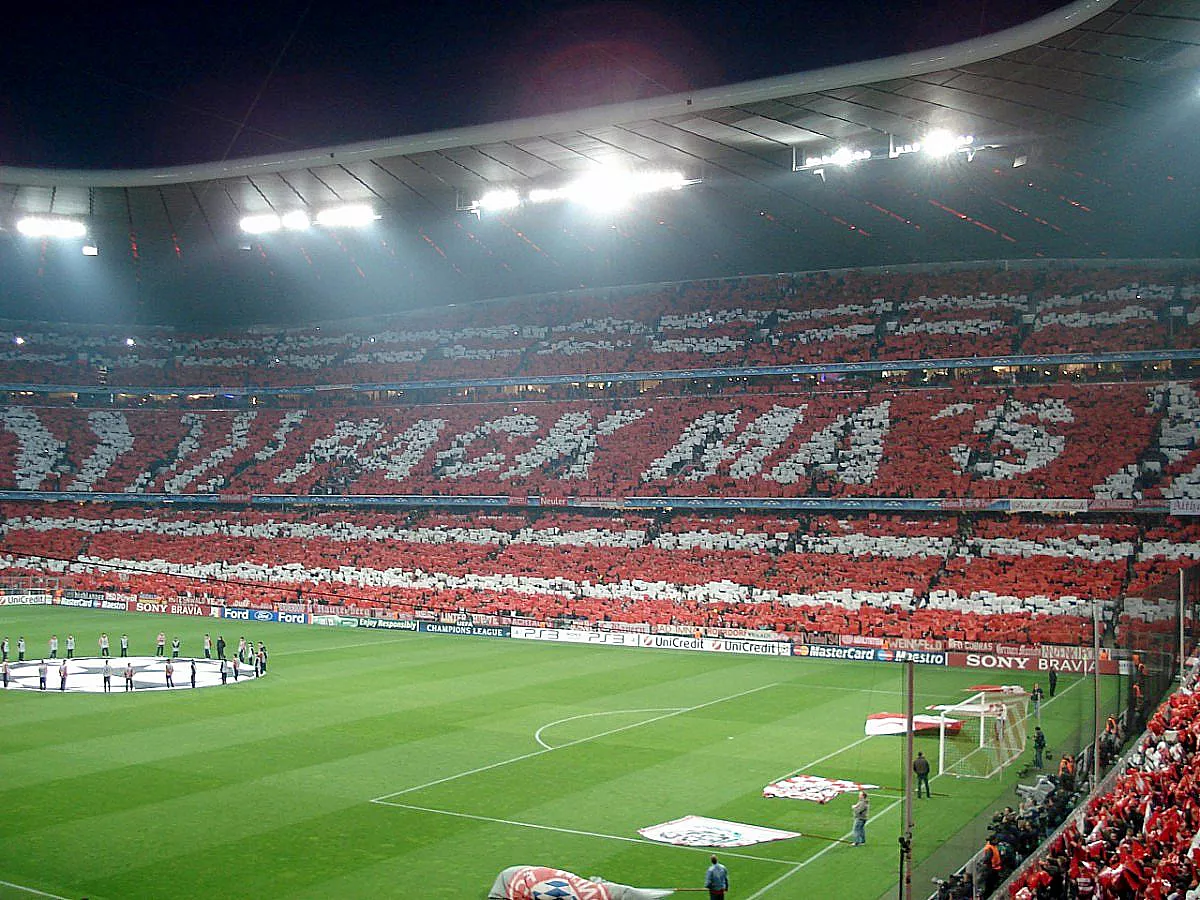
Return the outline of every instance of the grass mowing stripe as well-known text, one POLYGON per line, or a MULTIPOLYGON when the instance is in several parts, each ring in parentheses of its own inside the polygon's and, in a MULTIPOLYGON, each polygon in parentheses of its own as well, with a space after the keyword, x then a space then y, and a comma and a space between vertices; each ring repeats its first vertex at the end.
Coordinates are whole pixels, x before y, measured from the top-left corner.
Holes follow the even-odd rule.
POLYGON ((874 735, 867 735, 846 745, 800 767, 793 770, 778 778, 772 779, 773 782, 785 779, 802 772, 860 745, 870 739, 874 735))
POLYGON ((556 749, 542 740, 541 735, 547 729, 559 725, 586 718, 633 713, 654 712, 677 712, 683 709, 679 707, 661 707, 657 708, 631 709, 591 712, 559 719, 539 727, 534 736, 535 741, 541 746, 548 750, 556 749))
MULTIPOLYGON (((644 838, 636 838, 620 835, 615 835, 486 816, 380 800, 375 802, 382 805, 422 812, 496 824, 500 824, 580 836, 598 838, 662 848, 675 848, 710 854, 713 848, 666 844, 644 838)), ((794 861, 750 855, 726 851, 722 851, 722 855, 749 860, 787 865, 792 865, 794 861)))
MULTIPOLYGON (((680 845, 672 845, 646 839, 563 827, 481 815, 463 812, 396 802, 384 799, 371 801, 382 805, 428 813, 485 822, 581 836, 613 840, 629 843, 642 844, 661 847, 666 845, 708 854, 712 852, 712 848, 696 847, 688 847, 680 845)), ((867 740, 870 736, 864 736, 803 765, 796 772, 810 768, 852 749, 867 740)), ((726 850, 722 854, 734 858, 794 866, 795 860, 790 859, 786 860, 733 852, 726 850)), ((602 736, 598 735, 591 738, 586 738, 572 743, 581 743, 602 736)), ((655 710, 624 710, 628 712, 653 711, 655 710)), ((568 721, 585 716, 577 716, 560 721, 568 721)), ((700 706, 707 706, 720 701, 713 701, 700 706)), ((810 834, 806 835, 802 833, 802 837, 817 837, 810 834)), ((630 728, 645 723, 634 723, 630 728)), ((826 847, 815 856, 830 848, 826 847)), ((688 711, 679 708, 678 712, 688 711)), ((878 815, 884 814, 889 810, 885 810, 878 815)), ((655 720, 663 718, 659 716, 655 720)), ((540 755, 536 753, 531 756, 540 755)))
POLYGON ((0 885, 7 887, 40 897, 52 898, 52 900, 69 900, 69 898, 62 897, 59 895, 50 893, 26 886, 14 883, 8 881, 0 880, 0 885))
MULTIPOLYGON (((785 873, 747 898, 747 900, 754 900, 767 895, 767 893, 811 863, 815 861, 834 848, 838 844, 831 843, 812 856, 798 863, 789 871, 785 873)), ((903 802, 903 797, 894 801, 868 820, 868 825, 888 814, 903 802)), ((1088 679, 1081 678, 1073 682, 1054 697, 1044 701, 1042 705, 1046 707, 1088 679)), ((931 777, 930 782, 942 777, 943 773, 939 773, 931 777)), ((848 831, 842 836, 843 840, 851 836, 854 831, 848 831)))
POLYGON ((516 757, 448 776, 372 799, 370 802, 377 803, 390 798, 407 794, 532 758, 557 750, 561 750, 676 716, 706 708, 717 704, 752 694, 765 689, 778 686, 780 682, 774 682, 689 707, 682 708, 650 719, 617 728, 591 736, 578 739, 556 747, 536 750, 516 757))
MULTIPOLYGON (((273 652, 271 677, 234 689, 167 695, 44 697, 16 692, 1 693, 0 798, 6 840, 0 842, 0 877, 53 894, 122 900, 162 897, 162 874, 168 870, 178 896, 255 896, 267 900, 384 896, 418 884, 431 899, 482 890, 506 864, 534 859, 631 883, 693 884, 704 854, 671 852, 674 848, 523 828, 366 802, 367 798, 542 748, 532 737, 540 726, 566 716, 619 709, 684 708, 731 692, 775 682, 778 688, 552 754, 394 798, 393 802, 639 838, 637 828, 691 812, 812 834, 839 835, 849 826, 848 798, 825 806, 762 799, 761 788, 773 776, 863 737, 862 718, 881 709, 902 708, 901 669, 847 661, 759 659, 619 648, 545 647, 532 643, 237 623, 231 635, 264 640, 273 652)), ((27 611, 0 609, 0 633, 21 634, 41 649, 50 633, 72 632, 90 648, 100 630, 129 635, 133 649, 150 648, 160 629, 194 652, 206 631, 231 639, 230 622, 56 609, 27 611)), ((895 882, 890 835, 898 831, 899 806, 875 821, 872 844, 856 853, 829 853, 771 889, 760 900, 821 896, 876 899, 895 882)), ((998 780, 958 779, 947 796, 917 807, 918 867, 949 869, 928 852, 952 838, 1011 794, 1015 766, 998 780)), ((904 770, 900 742, 880 738, 811 765, 806 771, 892 785, 904 770)), ((809 841, 793 841, 763 849, 786 864, 731 858, 744 899, 825 847, 809 841)), ((977 680, 1013 681, 1031 689, 1037 673, 921 670, 916 700, 923 705, 965 692, 977 680)), ((1081 723, 1091 721, 1090 691, 1084 686, 1042 711, 1050 743, 1076 750, 1081 723)), ((631 713, 546 727, 541 740, 551 746, 659 714, 631 713)), ((34 900, 36 895, 0 884, 2 898, 34 900)), ((872 812, 883 811, 896 797, 876 792, 872 812)), ((1121 685, 1108 681, 1105 703, 1114 704, 1121 685)))

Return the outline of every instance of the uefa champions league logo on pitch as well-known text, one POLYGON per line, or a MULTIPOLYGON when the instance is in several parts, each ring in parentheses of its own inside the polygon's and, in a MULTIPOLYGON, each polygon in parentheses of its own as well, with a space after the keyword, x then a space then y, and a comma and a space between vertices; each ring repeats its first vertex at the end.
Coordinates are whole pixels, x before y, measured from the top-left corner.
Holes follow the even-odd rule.
MULTIPOLYGON (((136 692, 192 689, 191 667, 193 659, 189 657, 174 658, 134 656, 130 657, 84 657, 69 659, 46 659, 46 693, 124 693, 126 689, 126 667, 132 668, 131 690, 136 692), (65 687, 60 691, 61 679, 60 667, 65 665, 67 672, 65 687), (173 687, 169 687, 166 679, 168 662, 172 667, 173 687), (109 690, 105 692, 104 677, 106 662, 108 666, 110 682, 109 690)), ((196 669, 195 688, 202 688, 235 684, 253 680, 257 677, 254 665, 241 664, 235 679, 231 660, 227 661, 224 682, 220 672, 221 660, 207 659, 194 659, 196 669)), ((32 659, 21 662, 10 662, 9 690, 41 691, 41 659, 32 659)))

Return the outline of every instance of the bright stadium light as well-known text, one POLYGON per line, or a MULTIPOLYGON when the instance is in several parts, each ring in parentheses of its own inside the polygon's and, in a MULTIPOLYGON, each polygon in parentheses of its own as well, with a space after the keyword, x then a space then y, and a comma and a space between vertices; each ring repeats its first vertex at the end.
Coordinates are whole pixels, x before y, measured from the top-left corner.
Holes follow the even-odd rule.
POLYGON ((696 182, 687 180, 680 172, 629 172, 617 169, 602 169, 582 176, 565 187, 562 193, 566 198, 593 209, 606 210, 621 208, 636 196, 667 190, 680 190, 683 186, 696 182))
POLYGON ((477 202, 478 208, 487 212, 497 212, 516 208, 520 203, 520 195, 515 189, 497 189, 486 192, 477 202))
POLYGON ((698 183, 700 179, 689 179, 677 171, 650 171, 632 172, 621 169, 597 168, 559 186, 533 188, 523 195, 515 189, 496 189, 458 209, 476 214, 514 209, 523 203, 536 204, 567 200, 595 209, 614 209, 626 206, 633 197, 668 190, 679 190, 685 186, 698 183))
POLYGON ((247 216, 242 218, 239 223, 242 231, 251 234, 263 234, 277 231, 283 226, 279 216, 272 213, 247 216))
POLYGON ((327 227, 363 227, 370 224, 379 217, 369 205, 363 204, 357 204, 330 208, 323 210, 316 215, 316 224, 327 227))
POLYGON ((12 342, 18 346, 22 346, 26 343, 26 339, 22 336, 15 336, 12 342))
POLYGON ((300 209, 284 214, 280 219, 282 225, 285 229, 292 230, 305 230, 309 228, 311 223, 308 214, 300 209))
POLYGON ((922 151, 936 158, 945 158, 959 151, 968 150, 974 142, 974 137, 970 135, 955 135, 944 129, 935 129, 927 134, 919 146, 922 151))
POLYGON ((90 257, 95 257, 99 255, 99 248, 94 244, 86 244, 82 246, 81 251, 82 255, 90 257))
POLYGON ((18 231, 27 237, 58 238, 68 239, 85 237, 87 230, 85 225, 81 220, 62 217, 29 216, 19 220, 16 225, 18 231))
POLYGON ((870 150, 853 150, 847 147, 843 147, 830 154, 822 156, 808 157, 805 161, 805 168, 810 168, 822 166, 834 166, 845 167, 857 162, 868 160, 873 156, 870 150))

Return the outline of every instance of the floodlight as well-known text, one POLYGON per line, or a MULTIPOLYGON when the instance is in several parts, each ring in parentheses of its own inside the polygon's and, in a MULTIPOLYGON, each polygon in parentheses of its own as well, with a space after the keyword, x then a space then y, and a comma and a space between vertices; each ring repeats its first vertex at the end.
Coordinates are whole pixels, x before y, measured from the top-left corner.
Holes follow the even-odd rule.
POLYGON ((289 230, 304 230, 309 228, 311 223, 307 213, 302 210, 294 210, 283 215, 280 220, 283 227, 289 230))
POLYGON ((26 344, 26 339, 21 336, 17 336, 13 338, 13 343, 19 346, 26 344))
POLYGON ((131 337, 127 337, 124 341, 124 344, 128 347, 133 347, 135 344, 135 339, 131 337))
POLYGON ((941 158, 946 157, 960 150, 969 149, 975 139, 970 135, 955 135, 943 129, 935 129, 927 134, 921 145, 921 149, 926 153, 934 157, 941 158))
POLYGON ((516 190, 510 189, 497 189, 486 192, 478 201, 478 207, 484 211, 495 212, 516 208, 520 202, 520 196, 516 190))
POLYGON ((363 227, 373 222, 378 217, 370 206, 365 204, 356 204, 322 210, 316 217, 317 224, 328 227, 363 227))
POLYGON ((99 251, 97 246, 93 244, 84 244, 81 249, 82 255, 91 257, 95 257, 99 255, 99 251))
POLYGON ((56 238, 80 238, 86 235, 86 226, 81 220, 61 217, 52 217, 31 216, 20 219, 17 223, 17 229, 21 234, 31 237, 56 238))
POLYGON ((868 160, 872 155, 870 150, 853 150, 848 147, 841 147, 832 153, 824 156, 808 157, 805 161, 805 167, 815 167, 828 165, 846 167, 856 162, 868 160))
POLYGON ((282 224, 279 216, 272 213, 248 216, 241 219, 240 224, 241 231, 251 234, 261 234, 274 232, 280 229, 282 224))
POLYGON ((624 206, 635 196, 663 190, 678 190, 689 183, 680 172, 629 172, 618 169, 601 169, 582 176, 563 188, 562 195, 571 200, 594 209, 615 209, 624 206))

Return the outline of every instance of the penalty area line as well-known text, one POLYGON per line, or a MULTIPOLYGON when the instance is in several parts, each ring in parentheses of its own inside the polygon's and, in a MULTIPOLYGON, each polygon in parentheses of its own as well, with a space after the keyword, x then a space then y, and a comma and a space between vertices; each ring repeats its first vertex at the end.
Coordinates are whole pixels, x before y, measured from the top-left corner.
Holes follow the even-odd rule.
MULTIPOLYGON (((809 864, 816 861, 839 844, 831 843, 812 856, 794 865, 792 869, 784 873, 764 887, 747 897, 746 900, 757 900, 768 895, 768 893, 780 884, 790 878, 809 864)), ((871 824, 889 813, 904 802, 902 798, 895 800, 867 821, 871 824)), ((1065 694, 1086 680, 1081 678, 1047 701, 1042 705, 1047 705, 1065 694)), ((947 773, 939 773, 931 778, 930 782, 937 780, 947 773)), ((842 840, 852 837, 854 831, 848 831, 843 836, 842 840)))
POLYGON ((20 891, 36 896, 47 898, 51 898, 51 900, 69 900, 69 899, 56 894, 51 893, 23 885, 18 884, 4 880, 0 880, 0 886, 8 887, 20 891))
POLYGON ((605 731, 595 735, 574 740, 552 748, 546 747, 504 760, 434 780, 374 798, 369 802, 377 803, 395 797, 404 795, 536 757, 557 750, 565 749, 677 716, 692 712, 778 686, 778 681, 722 697, 689 707, 679 709, 645 720, 605 731))
MULTIPOLYGON (((715 850, 710 847, 697 847, 664 843, 647 839, 618 835, 512 820, 383 800, 371 801, 386 806, 489 823, 519 827, 586 837, 596 838, 661 847, 671 847, 710 854, 715 850)), ((741 859, 793 866, 796 860, 788 860, 744 854, 718 848, 722 855, 741 859)))

